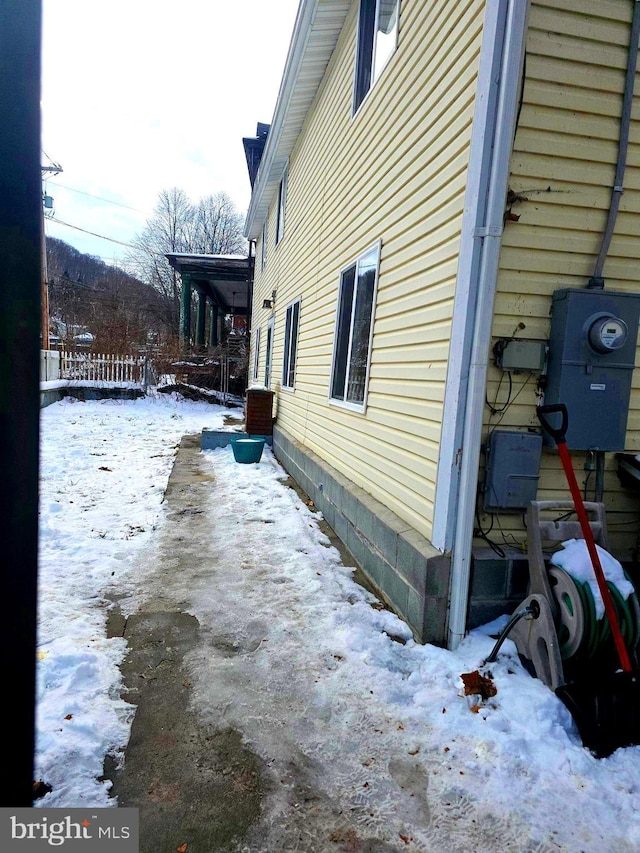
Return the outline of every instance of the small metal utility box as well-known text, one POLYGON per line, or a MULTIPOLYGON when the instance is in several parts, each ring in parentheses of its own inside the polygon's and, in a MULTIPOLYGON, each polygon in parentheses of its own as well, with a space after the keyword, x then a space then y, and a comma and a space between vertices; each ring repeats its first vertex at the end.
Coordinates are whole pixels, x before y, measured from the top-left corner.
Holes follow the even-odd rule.
POLYGON ((531 501, 536 499, 542 444, 542 436, 538 433, 510 430, 495 429, 490 436, 487 448, 484 502, 484 511, 493 512, 506 510, 519 511, 526 509, 531 501))
MULTIPOLYGON (((569 416, 569 425, 566 438, 569 449, 584 450, 619 451, 624 450, 633 369, 635 364, 640 306, 640 294, 584 289, 560 289, 553 294, 547 377, 544 399, 545 405, 565 403, 569 416)), ((552 440, 545 436, 545 443, 552 444, 552 440)))

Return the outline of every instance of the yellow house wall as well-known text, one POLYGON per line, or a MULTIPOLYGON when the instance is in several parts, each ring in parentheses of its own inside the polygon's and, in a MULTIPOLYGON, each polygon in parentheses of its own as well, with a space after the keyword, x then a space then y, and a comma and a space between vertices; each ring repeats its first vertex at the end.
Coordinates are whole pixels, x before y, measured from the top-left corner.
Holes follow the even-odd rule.
POLYGON ((354 2, 315 101, 290 159, 285 235, 275 248, 275 202, 269 214, 267 264, 261 271, 261 240, 257 242, 253 327, 262 326, 260 381, 264 378, 266 324, 271 313, 260 306, 276 289, 273 379, 278 425, 430 539, 455 281, 484 7, 484 0, 402 0, 398 48, 355 116, 351 116, 358 3, 354 2), (328 402, 340 270, 378 240, 382 243, 367 408, 363 415, 328 402), (294 298, 302 299, 295 390, 281 389, 285 308, 294 298))
MULTIPOLYGON (((605 224, 615 172, 619 126, 632 8, 633 4, 616 0, 584 0, 578 5, 562 0, 534 0, 531 7, 524 96, 511 165, 510 188, 525 200, 514 203, 512 210, 520 220, 507 222, 502 246, 493 331, 494 337, 511 337, 519 323, 517 338, 543 340, 549 338, 551 297, 556 288, 585 286, 593 271, 605 224)), ((607 289, 640 293, 640 86, 637 79, 625 182, 618 220, 604 272, 607 289)), ((636 545, 640 504, 634 493, 622 488, 615 472, 615 453, 606 455, 605 498, 612 551, 629 559, 636 545)), ((485 435, 494 427, 537 427, 535 412, 537 376, 514 375, 512 403, 504 414, 491 416, 486 408, 485 435)), ((544 451, 538 499, 569 499, 566 480, 555 451, 544 451)), ((505 514, 496 519, 491 537, 499 543, 521 544, 527 535, 520 517, 505 514)), ((640 371, 635 369, 626 443, 629 452, 640 452, 640 371)), ((505 376, 500 386, 500 372, 493 366, 489 373, 488 399, 499 408, 507 398, 508 383, 505 376)), ((576 451, 572 455, 579 483, 583 485, 585 454, 576 451)), ((588 496, 593 499, 594 474, 590 475, 588 496)))

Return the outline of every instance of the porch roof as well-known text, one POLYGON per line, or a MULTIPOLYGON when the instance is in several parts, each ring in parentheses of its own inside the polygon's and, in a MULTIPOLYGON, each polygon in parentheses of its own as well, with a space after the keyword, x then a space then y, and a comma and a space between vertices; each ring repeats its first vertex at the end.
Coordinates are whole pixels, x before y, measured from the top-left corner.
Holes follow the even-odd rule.
POLYGON ((249 303, 249 288, 250 258, 239 255, 225 255, 174 253, 168 253, 166 256, 172 268, 182 275, 188 275, 193 285, 210 299, 224 314, 247 314, 249 303))

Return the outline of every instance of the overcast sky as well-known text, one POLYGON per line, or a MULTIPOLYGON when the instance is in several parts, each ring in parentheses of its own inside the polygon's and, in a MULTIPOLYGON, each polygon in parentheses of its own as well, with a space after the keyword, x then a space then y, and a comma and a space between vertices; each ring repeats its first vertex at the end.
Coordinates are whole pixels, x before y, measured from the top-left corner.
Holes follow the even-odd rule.
MULTIPOLYGON (((160 190, 180 187, 193 199, 225 190, 244 214, 249 203, 250 187, 241 137, 255 135, 257 121, 271 122, 299 0, 112 0, 104 4, 82 0, 43 0, 42 163, 60 163, 64 173, 46 180, 46 192, 54 198, 55 217, 74 226, 127 243, 139 232, 152 212, 160 190)), ((119 260, 127 248, 51 221, 47 222, 47 233, 108 261, 119 260)))

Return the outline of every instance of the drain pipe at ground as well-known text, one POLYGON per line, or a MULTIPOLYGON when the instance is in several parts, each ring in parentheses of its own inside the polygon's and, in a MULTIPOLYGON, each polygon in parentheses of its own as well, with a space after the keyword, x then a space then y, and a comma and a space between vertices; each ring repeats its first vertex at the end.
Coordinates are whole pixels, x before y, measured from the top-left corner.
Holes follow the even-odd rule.
POLYGON ((464 637, 466 628, 474 521, 486 382, 495 293, 511 155, 517 118, 520 84, 527 31, 528 2, 508 0, 498 6, 499 14, 504 15, 504 39, 491 47, 496 51, 501 51, 499 89, 494 115, 487 122, 489 133, 485 138, 483 156, 491 151, 491 164, 487 180, 487 202, 485 211, 481 211, 473 234, 481 239, 481 258, 471 286, 476 293, 473 328, 473 339, 469 362, 463 425, 462 455, 452 554, 452 581, 449 620, 448 648, 455 649, 464 637))

